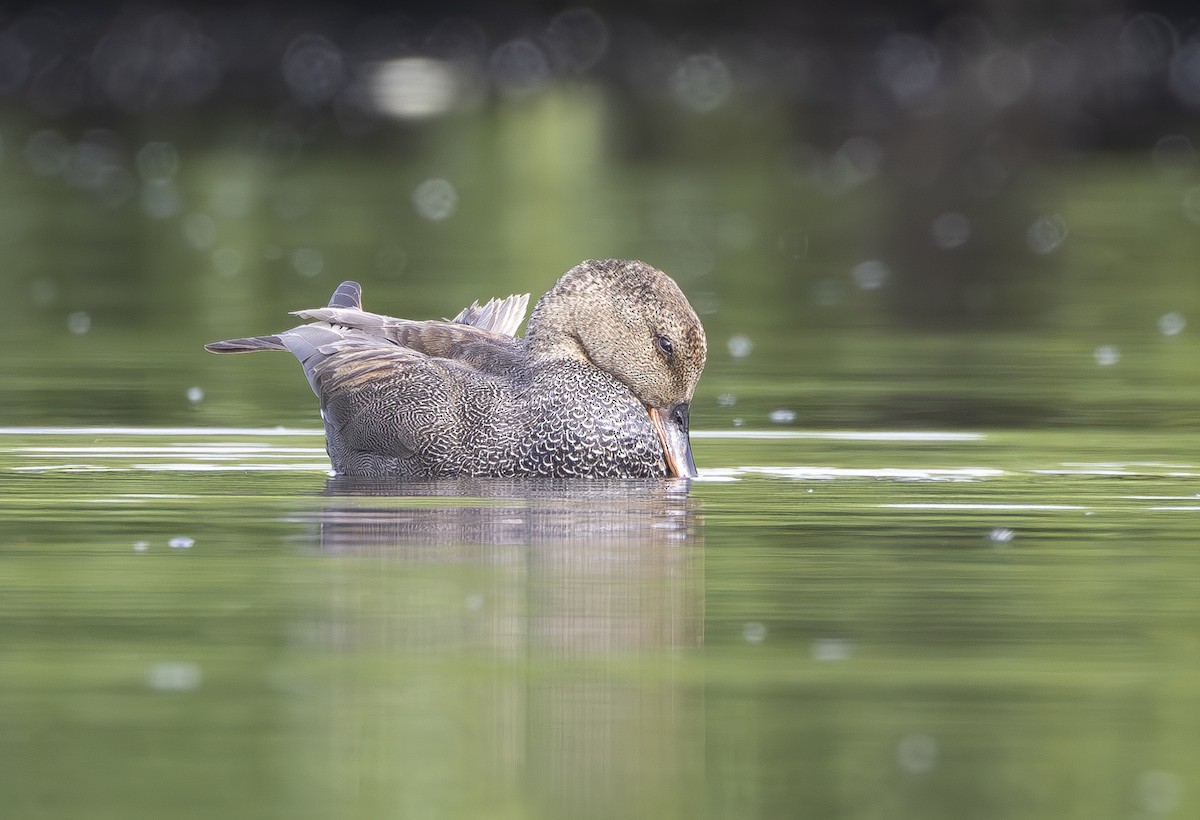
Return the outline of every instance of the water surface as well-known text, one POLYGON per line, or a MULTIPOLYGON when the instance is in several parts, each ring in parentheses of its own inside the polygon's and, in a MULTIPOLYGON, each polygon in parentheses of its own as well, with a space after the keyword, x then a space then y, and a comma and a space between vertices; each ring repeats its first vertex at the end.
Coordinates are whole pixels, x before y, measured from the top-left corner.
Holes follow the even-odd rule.
POLYGON ((699 481, 527 482, 477 480, 402 484, 329 478, 319 432, 305 429, 9 428, 0 431, 4 548, 0 558, 0 618, 6 638, 0 684, 6 728, 0 746, 5 813, 14 817, 249 816, 397 817, 1164 816, 1195 794, 1200 568, 1194 543, 1200 464, 1178 454, 1174 436, 879 431, 699 433, 699 481))

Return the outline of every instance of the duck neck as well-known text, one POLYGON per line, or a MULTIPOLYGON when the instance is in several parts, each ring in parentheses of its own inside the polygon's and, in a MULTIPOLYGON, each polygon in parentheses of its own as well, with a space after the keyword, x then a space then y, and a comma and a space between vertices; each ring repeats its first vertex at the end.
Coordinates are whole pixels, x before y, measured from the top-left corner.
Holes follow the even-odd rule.
POLYGON ((579 337, 577 319, 569 305, 552 302, 548 305, 545 297, 535 305, 528 321, 525 341, 531 357, 544 360, 570 359, 592 363, 579 337))

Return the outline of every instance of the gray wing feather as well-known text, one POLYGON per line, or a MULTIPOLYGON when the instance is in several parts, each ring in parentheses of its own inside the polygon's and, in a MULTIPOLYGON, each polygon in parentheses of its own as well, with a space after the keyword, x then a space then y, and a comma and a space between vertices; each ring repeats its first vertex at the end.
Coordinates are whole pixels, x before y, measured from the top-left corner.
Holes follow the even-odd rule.
POLYGON ((527 312, 529 294, 515 294, 502 299, 492 298, 482 308, 477 300, 470 306, 464 309, 450 321, 509 336, 514 337, 527 312))
MULTIPOLYGON (((297 327, 277 334, 283 346, 301 362, 306 376, 315 394, 320 396, 317 385, 316 370, 325 360, 342 351, 351 340, 346 331, 324 324, 315 323, 297 327)), ((373 340, 370 346, 380 347, 379 340, 373 340)), ((386 347, 394 351, 398 349, 384 342, 386 347)))
POLYGON ((332 295, 328 304, 329 307, 361 309, 362 305, 361 295, 362 291, 361 286, 356 281, 348 280, 341 283, 332 295))
POLYGON ((529 294, 490 300, 481 307, 477 301, 449 321, 413 321, 361 310, 361 286, 349 279, 338 286, 326 307, 296 311, 292 314, 312 322, 273 335, 236 339, 205 345, 208 350, 219 353, 252 352, 262 350, 288 350, 300 361, 313 392, 321 397, 320 385, 344 383, 348 377, 399 365, 411 367, 418 361, 434 357, 450 360, 453 366, 473 369, 515 367, 521 344, 514 338, 528 307, 529 294))
POLYGON ((285 346, 278 335, 267 335, 265 336, 249 337, 233 339, 205 344, 205 349, 214 353, 241 353, 268 350, 286 350, 285 346))

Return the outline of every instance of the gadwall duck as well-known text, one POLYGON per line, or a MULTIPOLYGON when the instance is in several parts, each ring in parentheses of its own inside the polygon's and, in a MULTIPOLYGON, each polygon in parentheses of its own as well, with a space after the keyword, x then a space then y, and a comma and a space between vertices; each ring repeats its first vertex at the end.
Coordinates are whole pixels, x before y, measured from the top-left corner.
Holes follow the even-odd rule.
POLYGON ((312 322, 272 335, 229 340, 205 345, 216 354, 286 349, 298 358, 320 403, 328 453, 335 471, 344 475, 426 478, 457 476, 507 476, 694 477, 696 473, 689 438, 689 407, 706 359, 706 337, 699 319, 677 284, 668 275, 640 261, 585 261, 563 275, 532 309, 524 339, 515 337, 528 305, 528 294, 472 305, 447 322, 407 320, 362 311, 360 285, 350 280, 339 285, 327 307, 293 313, 312 322))

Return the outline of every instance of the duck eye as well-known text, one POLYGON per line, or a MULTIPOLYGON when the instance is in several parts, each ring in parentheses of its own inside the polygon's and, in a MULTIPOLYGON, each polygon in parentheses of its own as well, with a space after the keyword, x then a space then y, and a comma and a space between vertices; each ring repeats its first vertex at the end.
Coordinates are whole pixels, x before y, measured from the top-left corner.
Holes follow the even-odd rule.
POLYGON ((654 339, 659 350, 665 355, 669 357, 673 354, 673 346, 670 340, 664 336, 659 335, 654 339))

